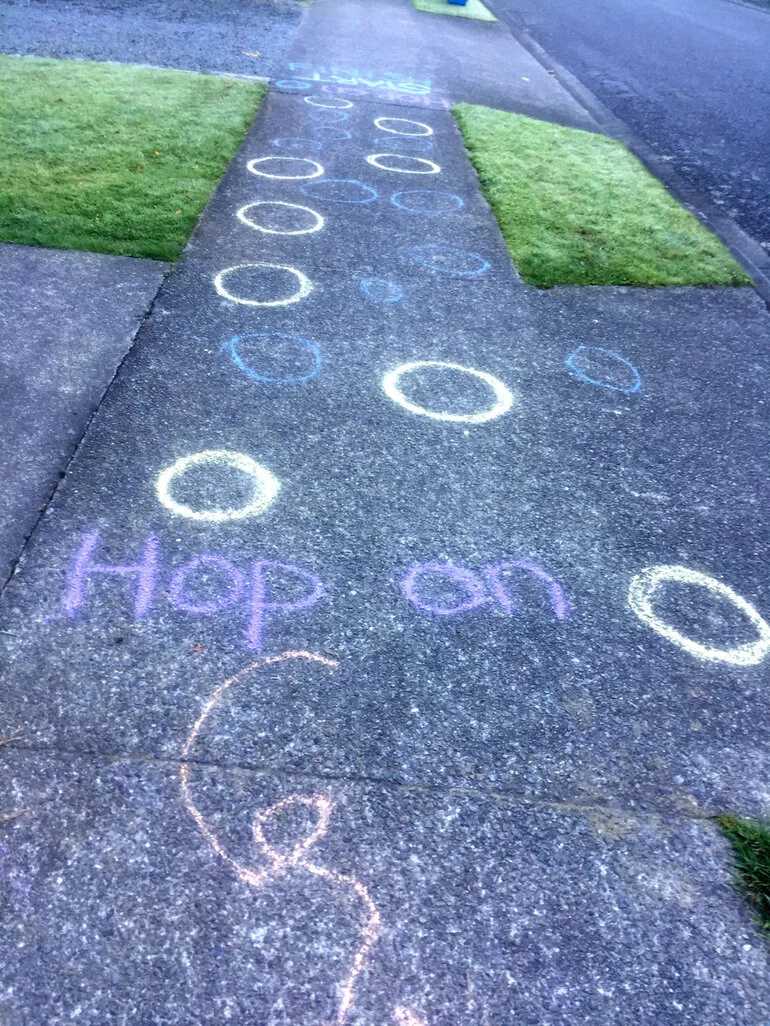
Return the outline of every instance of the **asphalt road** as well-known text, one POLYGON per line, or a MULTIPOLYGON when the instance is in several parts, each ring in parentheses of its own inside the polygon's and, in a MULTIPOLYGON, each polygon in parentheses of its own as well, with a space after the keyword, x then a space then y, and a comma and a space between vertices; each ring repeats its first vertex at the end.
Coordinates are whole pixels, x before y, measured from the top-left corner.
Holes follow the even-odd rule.
POLYGON ((721 0, 525 0, 493 0, 491 5, 499 16, 527 33, 574 75, 637 134, 662 155, 670 158, 682 176, 712 200, 770 252, 770 12, 721 0))

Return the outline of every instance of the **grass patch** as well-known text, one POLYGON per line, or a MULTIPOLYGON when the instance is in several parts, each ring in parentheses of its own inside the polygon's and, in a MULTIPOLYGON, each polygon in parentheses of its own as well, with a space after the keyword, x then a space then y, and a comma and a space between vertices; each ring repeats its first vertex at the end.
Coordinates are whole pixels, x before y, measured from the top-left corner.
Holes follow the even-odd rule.
POLYGON ((479 20, 497 22, 496 18, 484 5, 480 0, 467 0, 466 5, 449 4, 447 0, 412 0, 414 6, 417 10, 430 13, 464 17, 479 20))
POLYGON ((169 260, 177 258, 212 191, 252 121, 266 90, 265 84, 185 72, 87 62, 4 56, 0 57, 0 178, 5 183, 0 198, 0 241, 169 260))
POLYGON ((601 136, 483 107, 461 104, 452 107, 485 195, 496 216, 509 251, 523 279, 537 286, 572 285, 744 285, 752 282, 719 240, 678 204, 620 142, 601 136))
POLYGON ((764 930, 770 932, 770 822, 750 819, 744 819, 731 815, 721 815, 717 821, 722 831, 731 842, 735 854, 736 882, 741 892, 747 897, 754 909, 758 923, 764 930))

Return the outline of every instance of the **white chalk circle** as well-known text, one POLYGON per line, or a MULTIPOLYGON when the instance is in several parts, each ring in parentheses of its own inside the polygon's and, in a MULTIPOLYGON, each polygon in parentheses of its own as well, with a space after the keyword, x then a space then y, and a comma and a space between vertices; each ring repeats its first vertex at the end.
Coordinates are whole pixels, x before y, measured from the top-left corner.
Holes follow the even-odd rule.
POLYGON ((193 520, 209 522, 222 522, 256 516, 264 512, 272 503, 280 488, 280 482, 271 472, 243 453, 224 450, 206 450, 180 459, 162 472, 156 481, 156 494, 162 505, 175 514, 193 520), (174 499, 171 493, 171 486, 173 481, 193 468, 202 466, 231 468, 240 471, 252 479, 253 493, 251 499, 242 506, 232 509, 197 510, 174 499))
POLYGON ((305 102, 313 106, 330 109, 347 109, 351 108, 355 105, 349 100, 339 97, 307 96, 303 98, 305 102))
POLYGON ((726 585, 710 576, 683 566, 671 565, 657 565, 643 570, 632 579, 627 600, 633 612, 650 628, 694 657, 703 660, 745 666, 759 664, 770 652, 770 626, 751 604, 726 585), (758 640, 729 648, 718 648, 697 642, 661 619, 655 612, 653 605, 659 588, 667 582, 696 585, 729 602, 748 619, 757 632, 758 640))
POLYGON ((433 134, 433 128, 426 124, 414 120, 394 117, 379 117, 373 120, 375 125, 379 130, 393 134, 411 136, 429 136, 433 134), (386 127, 385 122, 404 124, 416 126, 425 131, 404 131, 399 129, 386 127))
MULTIPOLYGON (((255 229, 269 234, 288 235, 301 235, 316 232, 324 226, 324 218, 318 213, 310 208, 302 205, 281 201, 256 201, 246 205, 237 211, 237 217, 244 223, 255 229), (277 228, 262 224, 252 219, 252 214, 259 213, 255 208, 285 208, 277 211, 278 215, 288 211, 298 211, 310 216, 309 226, 291 229, 287 228, 277 228)), ((265 213, 270 213, 269 209, 265 213)))
POLYGON ((219 272, 214 279, 214 284, 217 292, 224 298, 243 305, 258 307, 270 307, 290 305, 306 297, 312 291, 313 285, 306 276, 299 270, 290 266, 265 263, 251 263, 231 267, 219 272), (258 300, 236 295, 231 292, 225 287, 224 282, 227 276, 235 275, 239 272, 248 271, 254 269, 266 269, 270 271, 283 271, 295 276, 298 282, 298 289, 288 297, 269 300, 258 300))
POLYGON ((388 397, 410 412, 437 420, 461 423, 479 424, 495 419, 509 411, 513 404, 513 395, 504 383, 489 373, 449 362, 437 361, 416 361, 403 364, 384 376, 382 380, 382 388, 388 397), (425 368, 434 368, 453 371, 477 378, 489 386, 495 398, 493 405, 485 409, 470 414, 458 414, 432 410, 412 402, 406 397, 400 387, 400 379, 405 375, 425 368))
POLYGON ((248 170, 253 174, 274 179, 287 180, 303 180, 319 177, 325 173, 322 165, 308 158, 292 156, 275 156, 271 155, 253 159, 247 163, 248 170), (282 174, 277 171, 271 172, 256 166, 268 162, 278 162, 278 164, 269 164, 273 167, 279 166, 288 162, 312 165, 313 170, 308 173, 292 174, 282 174))
POLYGON ((439 165, 425 158, 421 158, 405 154, 381 153, 366 156, 366 161, 371 165, 379 169, 389 171, 408 174, 437 174, 442 171, 439 165), (383 158, 405 161, 410 162, 412 166, 402 167, 395 166, 383 162, 383 158), (422 165, 417 168, 413 165, 422 165))

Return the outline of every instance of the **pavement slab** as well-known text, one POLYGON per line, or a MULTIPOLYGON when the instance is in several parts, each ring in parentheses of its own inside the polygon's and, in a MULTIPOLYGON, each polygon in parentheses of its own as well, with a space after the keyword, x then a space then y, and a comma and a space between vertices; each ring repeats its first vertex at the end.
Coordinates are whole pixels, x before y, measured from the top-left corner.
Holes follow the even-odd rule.
POLYGON ((164 277, 165 265, 155 261, 2 244, 0 248, 0 372, 5 386, 0 394, 0 419, 3 424, 3 443, 0 449, 0 474, 5 484, 0 516, 0 580, 6 581, 28 536, 64 472, 66 465, 126 352, 164 277))
POLYGON ((438 104, 403 106, 370 90, 349 98, 316 85, 272 91, 137 336, 2 598, 3 731, 22 729, 20 740, 3 747, 5 829, 15 942, 0 961, 0 990, 9 1022, 210 1023, 526 1026, 758 1026, 770 1003, 770 954, 730 884, 727 846, 708 817, 724 808, 761 813, 770 810, 766 692, 770 600, 763 575, 768 312, 752 289, 532 289, 519 280, 450 114, 438 104))

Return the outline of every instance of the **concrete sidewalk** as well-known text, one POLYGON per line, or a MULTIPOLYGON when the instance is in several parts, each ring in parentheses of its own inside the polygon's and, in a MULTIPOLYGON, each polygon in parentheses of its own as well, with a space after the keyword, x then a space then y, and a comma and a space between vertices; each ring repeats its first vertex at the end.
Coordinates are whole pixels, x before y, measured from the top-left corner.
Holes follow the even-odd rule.
POLYGON ((500 26, 418 14, 403 0, 378 1, 379 21, 362 22, 358 4, 316 0, 282 76, 209 205, 181 263, 165 284, 3 597, 4 723, 25 733, 1 750, 4 768, 2 1012, 9 1026, 69 1023, 408 1026, 761 1026, 770 1005, 770 954, 731 885, 728 848, 708 817, 717 810, 768 811, 768 753, 765 548, 767 310, 751 289, 530 289, 519 281, 445 103, 503 94, 506 76, 490 55, 511 55, 509 106, 577 123, 582 116, 549 78, 523 96, 516 45, 500 26), (657 627, 675 625, 691 646, 661 635, 628 605, 631 582, 653 588, 643 569, 672 564, 705 574, 698 585, 655 593, 657 627), (452 54, 466 45, 481 56, 490 45, 477 85, 459 85, 452 54), (728 584, 758 611, 753 622, 723 588, 728 584))

